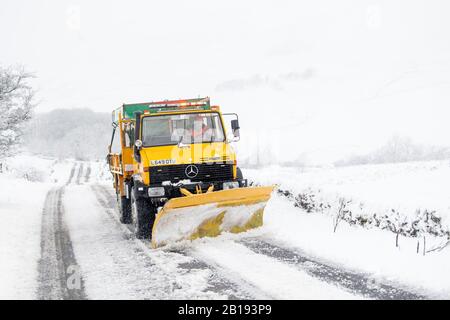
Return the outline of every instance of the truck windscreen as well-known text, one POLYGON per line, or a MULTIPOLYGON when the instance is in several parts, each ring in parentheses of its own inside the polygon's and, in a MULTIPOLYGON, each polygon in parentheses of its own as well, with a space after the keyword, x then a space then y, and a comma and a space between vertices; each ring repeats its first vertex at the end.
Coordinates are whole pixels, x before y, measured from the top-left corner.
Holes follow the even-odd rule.
POLYGON ((185 144, 200 143, 223 142, 225 138, 223 127, 218 113, 192 113, 188 114, 167 115, 153 116, 148 116, 143 118, 142 127, 142 136, 143 146, 147 147, 169 145, 174 145, 180 142, 185 144))

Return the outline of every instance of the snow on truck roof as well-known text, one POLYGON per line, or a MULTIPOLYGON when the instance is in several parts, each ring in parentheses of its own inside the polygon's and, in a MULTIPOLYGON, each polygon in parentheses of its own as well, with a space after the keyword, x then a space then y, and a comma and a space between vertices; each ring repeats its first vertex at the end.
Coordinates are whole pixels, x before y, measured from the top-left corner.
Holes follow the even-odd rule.
POLYGON ((189 99, 179 100, 167 100, 155 102, 134 103, 130 104, 124 104, 120 107, 113 111, 113 122, 117 122, 119 118, 119 114, 121 111, 123 119, 133 119, 136 112, 145 112, 154 113, 171 111, 184 110, 211 110, 210 100, 209 96, 204 98, 189 99))

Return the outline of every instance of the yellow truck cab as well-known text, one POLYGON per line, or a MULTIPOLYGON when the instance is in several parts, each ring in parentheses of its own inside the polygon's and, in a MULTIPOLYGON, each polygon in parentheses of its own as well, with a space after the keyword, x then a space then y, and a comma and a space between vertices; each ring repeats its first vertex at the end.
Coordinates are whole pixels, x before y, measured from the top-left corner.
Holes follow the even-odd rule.
POLYGON ((209 98, 125 104, 113 111, 113 136, 109 150, 108 160, 113 179, 119 205, 121 222, 134 224, 137 238, 151 238, 156 216, 163 206, 172 199, 189 197, 189 201, 180 202, 175 209, 186 207, 185 203, 197 202, 194 205, 207 205, 212 193, 222 201, 236 200, 237 194, 222 191, 247 187, 247 182, 243 177, 241 171, 237 166, 236 155, 230 143, 239 140, 239 122, 236 114, 227 114, 233 117, 231 121, 232 134, 227 136, 223 115, 218 106, 211 106, 209 98), (120 152, 112 154, 111 150, 116 130, 119 130, 120 152))

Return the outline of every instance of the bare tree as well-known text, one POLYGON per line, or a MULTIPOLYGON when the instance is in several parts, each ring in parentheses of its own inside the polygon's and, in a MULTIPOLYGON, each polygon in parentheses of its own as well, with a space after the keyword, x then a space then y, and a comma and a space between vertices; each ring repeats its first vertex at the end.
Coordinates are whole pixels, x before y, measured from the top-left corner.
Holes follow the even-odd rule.
POLYGON ((14 67, 4 68, 0 66, 0 158, 4 158, 13 154, 15 150, 15 146, 19 143, 23 133, 23 126, 31 117, 34 104, 33 102, 34 92, 28 82, 33 76, 22 68, 18 67, 14 67))

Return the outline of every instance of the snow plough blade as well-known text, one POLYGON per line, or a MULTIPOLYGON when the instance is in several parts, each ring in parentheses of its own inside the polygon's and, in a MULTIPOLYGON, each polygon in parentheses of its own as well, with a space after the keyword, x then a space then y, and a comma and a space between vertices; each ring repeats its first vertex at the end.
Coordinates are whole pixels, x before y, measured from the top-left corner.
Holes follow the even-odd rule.
POLYGON ((155 221, 152 232, 152 247, 155 248, 171 243, 183 240, 192 240, 203 237, 215 237, 224 232, 238 233, 262 226, 264 209, 270 197, 274 186, 268 187, 258 187, 238 188, 198 194, 187 194, 187 196, 172 199, 167 202, 157 215, 155 221))

